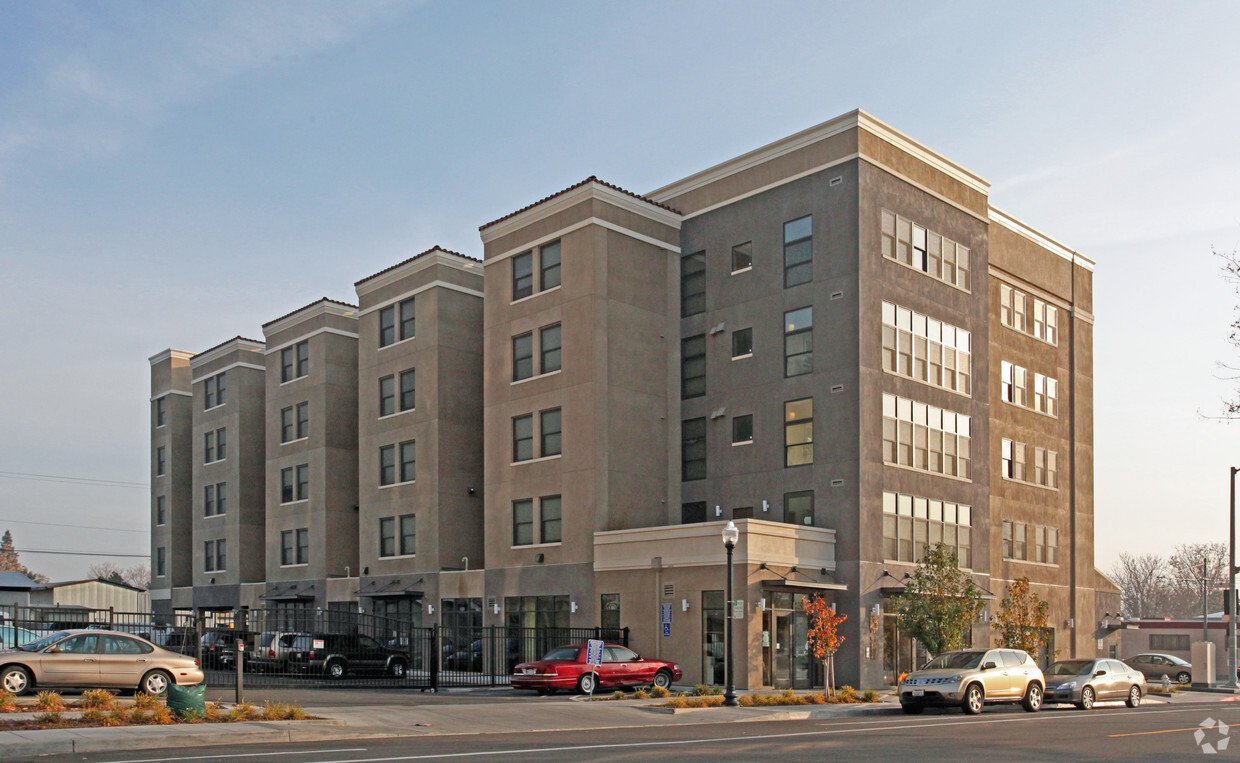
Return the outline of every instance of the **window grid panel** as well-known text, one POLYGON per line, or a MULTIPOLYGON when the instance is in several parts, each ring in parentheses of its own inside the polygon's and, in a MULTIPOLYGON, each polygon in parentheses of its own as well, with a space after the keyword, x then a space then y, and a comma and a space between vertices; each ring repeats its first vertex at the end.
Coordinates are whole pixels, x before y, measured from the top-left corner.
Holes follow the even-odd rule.
POLYGON ((971 422, 969 416, 885 393, 883 397, 883 462, 929 472, 966 479, 970 479, 971 465, 971 422))

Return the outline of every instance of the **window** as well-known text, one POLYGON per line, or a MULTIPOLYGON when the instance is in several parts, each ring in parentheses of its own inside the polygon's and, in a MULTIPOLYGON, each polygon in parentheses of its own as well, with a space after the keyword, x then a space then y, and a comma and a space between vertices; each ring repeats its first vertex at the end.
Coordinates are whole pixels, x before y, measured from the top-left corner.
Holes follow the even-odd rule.
POLYGON ((295 563, 295 539, 294 532, 290 530, 281 531, 281 566, 288 566, 295 563))
POLYGON ((749 443, 753 441, 753 414, 746 414, 733 417, 732 422, 732 440, 733 444, 749 443))
POLYGON ((281 410, 281 443, 286 443, 295 439, 295 410, 292 405, 281 410))
POLYGON ((971 289, 969 258, 969 249, 939 234, 929 230, 889 211, 883 210, 881 214, 881 225, 880 232, 882 257, 894 260, 926 274, 936 279, 965 290, 971 289))
POLYGON ((806 216, 784 223, 784 288, 810 282, 812 278, 812 216, 806 216))
POLYGON ((526 333, 513 338, 513 380, 518 381, 533 377, 533 333, 526 333))
POLYGON ((559 456, 562 452, 561 427, 561 408, 556 408, 540 412, 540 457, 559 456))
POLYGON ((784 522, 792 524, 810 526, 814 525, 814 512, 813 508, 814 496, 813 490, 800 492, 788 493, 784 495, 784 507, 785 511, 784 522))
POLYGON ((702 334, 682 339, 681 358, 682 386, 682 400, 705 395, 706 391, 706 336, 702 334))
POLYGON ((1007 439, 1002 439, 1002 450, 1001 474, 1005 478, 1049 488, 1058 488, 1058 475, 1057 452, 1039 447, 1032 447, 1020 442, 1007 439), (1029 467, 1029 456, 1032 456, 1032 471, 1029 467))
POLYGON ((752 268, 752 242, 746 242, 732 247, 732 272, 734 273, 752 268))
POLYGON ((559 240, 542 246, 539 251, 540 267, 540 290, 547 290, 559 286, 561 282, 561 244, 559 240))
POLYGON ((561 327, 559 323, 540 329, 540 373, 548 373, 561 370, 561 327))
POLYGON ((1149 649, 1170 652, 1178 651, 1181 652, 1187 652, 1191 650, 1190 640, 1190 636, 1186 634, 1150 634, 1149 641, 1149 649))
POLYGON ((1039 299, 1005 284, 1000 284, 1000 321, 1002 325, 1032 336, 1051 345, 1058 345, 1058 308, 1039 299))
POLYGON ((736 507, 732 509, 732 519, 749 519, 753 518, 753 506, 747 506, 745 507, 736 507))
POLYGON ((166 425, 166 398, 162 397, 154 401, 155 409, 155 424, 157 428, 162 427, 166 425))
POLYGON ((784 323, 785 337, 785 377, 790 377, 810 373, 812 369, 812 307, 805 307, 785 313, 784 323))
POLYGON ((400 373, 400 410, 403 411, 413 410, 416 405, 416 377, 414 368, 400 373))
POLYGON ((682 481, 689 481, 702 479, 706 478, 707 468, 706 417, 701 417, 682 421, 682 481))
POLYGON ((888 302, 882 302, 882 360, 884 370, 934 386, 971 395, 971 332, 888 302))
POLYGON ((512 300, 515 301, 533 295, 533 252, 526 252, 512 257, 512 300))
POLYGON ((204 486, 204 516, 208 517, 226 514, 227 508, 226 503, 227 483, 223 482, 204 486))
POLYGON ((533 459, 533 442, 534 438, 533 427, 533 413, 513 417, 512 429, 513 433, 513 463, 533 459))
MULTIPOLYGON (((618 631, 621 627, 621 599, 618 593, 600 594, 600 625, 605 632, 609 630, 618 631)), ((604 632, 604 638, 612 639, 615 637, 604 632)))
POLYGON ((309 367, 309 355, 308 340, 303 340, 290 347, 284 348, 281 352, 281 382, 285 383, 308 375, 309 367))
POLYGON ((883 458, 885 463, 908 467, 928 472, 969 479, 971 466, 971 421, 969 416, 885 393, 883 397, 883 458))
POLYGON ((380 485, 383 486, 415 481, 416 477, 416 441, 407 441, 396 445, 380 446, 380 485), (398 456, 399 458, 399 472, 398 469, 398 456))
POLYGON ((400 482, 410 482, 416 480, 416 441, 406 441, 399 444, 400 464, 400 482))
POLYGON ((705 251, 691 254, 681 257, 681 312, 683 318, 705 312, 706 306, 705 251))
POLYGON ((533 503, 532 499, 513 501, 513 546, 529 545, 533 544, 533 503))
POLYGON ((885 559, 893 561, 916 562, 923 558, 929 547, 941 542, 958 557, 959 566, 966 569, 972 567, 971 544, 971 507, 950 502, 907 495, 885 492, 883 496, 883 554, 885 559))
POLYGON ((204 541, 204 572, 221 572, 226 570, 226 541, 222 539, 214 541, 204 541))
POLYGON ((308 401, 281 409, 281 442, 285 443, 308 437, 308 401))
POLYGON ((395 305, 390 305, 379 310, 379 347, 382 348, 415 336, 415 298, 410 297, 395 305))
POLYGON ((408 514, 399 516, 400 534, 400 554, 406 556, 416 554, 416 516, 412 514, 408 514))
POLYGON ((415 299, 411 297, 400 302, 399 305, 399 316, 400 320, 399 331, 399 337, 401 341, 413 338, 415 335, 415 299))
POLYGON ((811 397, 785 403, 785 468, 813 463, 813 401, 811 397))
POLYGON ((544 497, 540 499, 540 525, 541 543, 561 542, 562 538, 561 521, 561 495, 544 497))
POLYGON ((155 512, 156 518, 156 525, 159 526, 165 525, 167 520, 166 511, 166 496, 162 495, 156 497, 156 508, 155 512))
POLYGON ((157 577, 161 578, 166 576, 166 547, 158 547, 156 550, 156 568, 155 573, 157 577))
POLYGON ((1057 528, 1042 526, 1036 526, 1035 531, 1035 552, 1034 561, 1049 564, 1057 564, 1057 528))
POLYGON ((290 503, 295 501, 306 500, 308 496, 308 464, 304 464, 294 467, 281 469, 281 503, 290 503))
POLYGON ((204 385, 204 409, 208 409, 225 404, 226 390, 226 372, 213 376, 206 379, 204 385))
POLYGON ((751 356, 753 352, 753 343, 752 328, 744 328, 732 332, 732 358, 735 359, 751 356))
POLYGON ((165 446, 156 446, 155 470, 156 476, 164 476, 166 469, 166 451, 165 446))
POLYGON ((379 347, 381 348, 394 344, 396 340, 395 311, 395 306, 388 306, 379 310, 379 347))
POLYGON ((379 553, 380 557, 390 557, 396 555, 396 517, 384 517, 379 520, 379 534, 380 544, 379 553))
POLYGON ((705 501, 682 503, 682 515, 681 520, 682 524, 707 522, 707 507, 705 501))
POLYGON ((216 430, 206 432, 204 436, 204 464, 226 459, 226 433, 224 427, 216 430))

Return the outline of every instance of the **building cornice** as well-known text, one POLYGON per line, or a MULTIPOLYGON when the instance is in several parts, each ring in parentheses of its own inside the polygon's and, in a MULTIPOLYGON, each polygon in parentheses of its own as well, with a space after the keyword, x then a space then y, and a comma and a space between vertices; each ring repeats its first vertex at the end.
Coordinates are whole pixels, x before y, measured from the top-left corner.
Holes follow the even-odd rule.
POLYGON ((267 323, 263 325, 264 335, 268 336, 291 328, 302 322, 325 315, 356 319, 357 306, 347 304, 325 298, 267 323))
POLYGON ((391 284, 410 275, 436 265, 441 265, 482 277, 482 262, 458 253, 436 246, 371 276, 355 282, 355 291, 359 298, 391 284))
MULTIPOLYGON (((358 316, 363 316, 396 304, 404 300, 435 288, 441 288, 480 298, 484 298, 484 292, 457 284, 440 280, 426 283, 359 311, 358 316)), ((476 263, 480 268, 482 263, 476 263)))
POLYGON ((283 343, 278 345, 268 346, 264 354, 269 356, 282 350, 319 335, 324 334, 336 335, 355 340, 359 339, 359 334, 355 332, 349 332, 331 327, 323 327, 308 333, 294 337, 283 343))
POLYGON ((1092 260, 1062 244, 1002 211, 992 206, 988 210, 989 220, 1000 225, 1029 240, 1041 247, 1056 254, 1061 257, 1092 272, 1094 271, 1096 263, 1092 260))
POLYGON ((483 227, 480 232, 483 243, 489 243, 588 200, 597 199, 616 207, 678 230, 681 225, 681 215, 650 200, 629 193, 591 177, 586 181, 516 213, 483 227))
POLYGON ((152 366, 166 361, 171 359, 188 360, 194 358, 194 353, 170 348, 149 357, 149 362, 152 366))
POLYGON ((196 355, 190 361, 191 368, 196 369, 207 363, 218 360, 235 351, 248 351, 263 354, 265 347, 265 343, 241 337, 237 337, 196 355))

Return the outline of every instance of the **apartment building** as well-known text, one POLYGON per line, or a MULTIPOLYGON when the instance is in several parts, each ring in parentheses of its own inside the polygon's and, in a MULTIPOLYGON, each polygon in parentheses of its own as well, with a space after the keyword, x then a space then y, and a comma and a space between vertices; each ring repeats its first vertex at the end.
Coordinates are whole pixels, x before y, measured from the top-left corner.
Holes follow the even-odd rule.
MULTIPOLYGON (((1116 590, 1093 566, 1092 479, 1092 261, 990 205, 986 180, 863 112, 855 111, 640 196, 593 177, 481 227, 482 262, 436 248, 356 283, 359 309, 323 302, 268 327, 266 602, 288 597, 450 625, 628 626, 637 650, 682 662, 688 682, 722 683, 726 618, 736 621, 737 686, 806 687, 820 684, 820 669, 806 653, 803 599, 821 594, 846 616, 837 680, 859 686, 885 685, 923 659, 889 609, 929 544, 947 542, 996 610, 1010 581, 1024 576, 1051 606, 1054 644, 1062 656, 1102 654, 1114 633, 1099 624, 1100 613, 1117 609, 1116 590), (296 495, 298 464, 342 471, 350 444, 354 450, 353 511, 332 516, 351 549, 303 576, 278 563, 285 533, 308 526, 313 566, 314 529, 280 493, 287 469, 296 495), (340 421, 337 453, 312 458, 317 404, 277 375, 305 340, 334 341, 342 375, 351 331, 354 385, 331 386, 329 417, 351 411, 353 430, 340 421), (722 527, 737 524, 733 603, 726 602, 722 527), (286 415, 296 431, 302 400, 310 400, 308 441, 278 441, 286 415)), ((167 363, 152 359, 153 399, 169 386, 167 363)), ((974 644, 989 644, 996 636, 984 619, 971 630, 974 644)), ((330 507, 350 502, 342 479, 330 507)), ((153 449, 170 434, 152 429, 153 449)))
POLYGON ((194 354, 170 348, 149 358, 151 370, 150 431, 151 449, 150 503, 152 594, 152 605, 155 611, 170 612, 174 609, 173 590, 180 592, 181 600, 174 603, 181 608, 192 607, 192 585, 193 509, 192 424, 193 418, 190 362, 194 354))

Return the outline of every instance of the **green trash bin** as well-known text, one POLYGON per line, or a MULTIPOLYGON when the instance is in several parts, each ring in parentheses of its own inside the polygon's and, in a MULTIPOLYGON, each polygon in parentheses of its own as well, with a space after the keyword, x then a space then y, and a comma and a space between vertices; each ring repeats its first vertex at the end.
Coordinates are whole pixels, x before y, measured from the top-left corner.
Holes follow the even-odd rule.
POLYGON ((166 694, 167 706, 179 717, 195 714, 200 717, 205 716, 205 683, 193 686, 181 686, 174 684, 169 684, 166 694))

